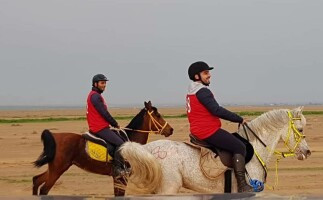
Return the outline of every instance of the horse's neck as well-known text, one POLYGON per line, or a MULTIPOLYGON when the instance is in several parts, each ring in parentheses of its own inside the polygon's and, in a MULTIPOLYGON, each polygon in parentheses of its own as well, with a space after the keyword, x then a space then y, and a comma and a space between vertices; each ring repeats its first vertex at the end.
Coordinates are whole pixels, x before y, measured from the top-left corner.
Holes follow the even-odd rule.
POLYGON ((130 141, 131 141, 139 143, 143 145, 147 143, 148 139, 148 133, 135 133, 132 139, 130 138, 129 137, 130 141))
MULTIPOLYGON (((266 148, 254 135, 249 132, 250 141, 254 147, 254 148, 265 161, 269 161, 269 159, 273 153, 280 139, 283 134, 288 128, 288 120, 289 120, 286 109, 279 110, 274 110, 266 113, 255 119, 251 121, 250 126, 258 136, 267 146, 266 148)), ((240 134, 244 131, 240 128, 240 134)))
MULTIPOLYGON (((283 122, 275 128, 272 128, 269 130, 265 128, 260 129, 258 128, 256 132, 255 132, 261 140, 265 143, 266 147, 254 136, 249 132, 250 143, 253 145, 255 151, 259 156, 266 166, 268 166, 268 162, 269 162, 274 152, 281 137, 288 129, 288 123, 283 122)), ((264 170, 257 157, 258 156, 253 156, 252 160, 248 163, 247 168, 248 171, 251 177, 259 180, 263 180, 264 176, 264 170)), ((244 136, 244 132, 243 129, 240 129, 239 132, 240 135, 244 136)), ((253 123, 250 124, 251 128, 253 123)))
POLYGON ((147 124, 148 123, 146 119, 144 118, 144 114, 145 110, 143 108, 132 120, 126 127, 130 129, 136 130, 134 131, 128 130, 126 131, 130 141, 136 142, 142 144, 146 144, 148 139, 148 132, 146 132, 149 128, 147 124))
POLYGON ((143 132, 131 131, 127 131, 128 136, 130 141, 135 142, 142 144, 146 144, 148 140, 149 133, 143 132))
MULTIPOLYGON (((262 137, 260 136, 262 141, 266 144, 267 147, 264 147, 264 146, 261 142, 256 139, 254 139, 250 142, 253 146, 256 154, 256 152, 267 167, 268 167, 268 164, 279 141, 281 135, 284 130, 277 130, 277 132, 265 133, 262 135, 272 135, 269 137, 262 137)), ((261 163, 258 159, 256 155, 255 155, 254 155, 252 159, 246 166, 246 168, 249 174, 252 179, 256 179, 261 181, 265 181, 265 172, 264 168, 261 163)))
POLYGON ((283 128, 275 131, 266 132, 264 129, 264 132, 259 136, 262 141, 266 144, 266 148, 258 139, 255 138, 250 142, 253 146, 255 151, 256 151, 266 164, 270 159, 279 141, 281 136, 286 129, 287 128, 283 128), (263 137, 266 136, 268 137, 263 137))

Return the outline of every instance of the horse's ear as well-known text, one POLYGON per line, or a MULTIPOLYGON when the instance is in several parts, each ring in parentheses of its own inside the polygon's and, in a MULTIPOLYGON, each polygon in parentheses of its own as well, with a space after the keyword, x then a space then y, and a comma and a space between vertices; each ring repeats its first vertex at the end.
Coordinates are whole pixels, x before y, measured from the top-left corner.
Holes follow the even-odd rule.
POLYGON ((305 106, 300 106, 301 113, 302 111, 303 113, 304 107, 305 106))
POLYGON ((303 112, 304 106, 300 106, 296 108, 297 111, 301 113, 303 112))
POLYGON ((294 112, 294 116, 300 116, 302 114, 304 106, 300 106, 298 107, 293 110, 294 112))
POLYGON ((145 107, 148 111, 149 110, 152 108, 151 103, 151 101, 147 102, 144 102, 145 107))

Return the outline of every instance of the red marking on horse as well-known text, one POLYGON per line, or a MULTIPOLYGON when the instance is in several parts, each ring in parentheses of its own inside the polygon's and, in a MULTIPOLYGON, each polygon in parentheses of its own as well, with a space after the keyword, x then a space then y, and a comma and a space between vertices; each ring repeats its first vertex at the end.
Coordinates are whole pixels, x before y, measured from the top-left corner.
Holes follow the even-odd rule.
POLYGON ((156 159, 165 159, 167 156, 167 151, 160 150, 160 146, 158 146, 154 148, 151 153, 155 156, 156 159))

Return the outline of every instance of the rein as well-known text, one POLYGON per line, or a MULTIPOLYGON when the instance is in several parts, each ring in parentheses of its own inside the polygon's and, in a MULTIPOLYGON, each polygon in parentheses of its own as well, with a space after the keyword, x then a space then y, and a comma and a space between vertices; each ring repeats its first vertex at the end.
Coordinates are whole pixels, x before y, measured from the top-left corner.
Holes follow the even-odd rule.
MULTIPOLYGON (((248 141, 250 141, 248 135, 248 134, 247 129, 260 141, 262 145, 266 148, 267 148, 267 146, 258 136, 247 124, 244 124, 242 125, 246 136, 248 141), (246 126, 247 128, 246 130, 246 126)), ((254 152, 258 160, 263 168, 265 172, 264 178, 264 182, 266 182, 267 175, 268 173, 268 169, 265 163, 256 150, 254 150, 254 152)), ((246 171, 247 176, 248 176, 250 180, 251 178, 248 172, 246 171)), ((239 125, 240 127, 240 124, 239 125)))
POLYGON ((152 113, 155 111, 147 111, 148 114, 150 118, 149 125, 149 130, 147 130, 133 129, 124 127, 120 128, 120 129, 132 131, 142 133, 148 133, 161 134, 164 130, 167 125, 168 125, 168 121, 167 123, 166 120, 164 125, 161 125, 152 115, 152 113), (154 126, 154 128, 158 129, 156 130, 152 130, 152 123, 154 126))
MULTIPOLYGON (((269 188, 273 190, 278 184, 278 163, 280 159, 292 156, 295 156, 295 151, 297 147, 300 143, 303 138, 305 138, 305 135, 300 132, 296 127, 294 121, 297 120, 301 120, 300 116, 297 118, 293 117, 290 111, 287 111, 289 119, 289 124, 287 136, 286 140, 283 140, 286 147, 287 147, 288 151, 289 152, 283 152, 276 150, 274 150, 274 154, 276 157, 276 161, 275 170, 276 172, 275 177, 275 186, 269 188), (296 143, 294 147, 290 147, 290 141, 291 133, 293 133, 294 138, 296 141, 296 143)), ((250 131, 261 143, 269 152, 273 152, 269 150, 267 146, 257 135, 247 124, 243 124, 243 128, 245 133, 248 140, 249 141, 248 133, 246 129, 246 126, 250 131)), ((261 164, 265 172, 264 182, 266 182, 267 175, 268 173, 268 169, 265 163, 255 149, 254 151, 256 156, 258 160, 261 164)), ((255 181, 251 179, 247 171, 247 175, 249 178, 250 182, 255 181)))

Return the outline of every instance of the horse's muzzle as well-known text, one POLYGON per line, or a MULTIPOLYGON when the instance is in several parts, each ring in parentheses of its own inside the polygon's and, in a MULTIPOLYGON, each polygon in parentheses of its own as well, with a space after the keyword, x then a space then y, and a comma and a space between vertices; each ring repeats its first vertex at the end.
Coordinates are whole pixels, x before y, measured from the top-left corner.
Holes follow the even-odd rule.
POLYGON ((297 159, 300 160, 304 160, 308 158, 311 154, 311 151, 309 150, 305 150, 307 151, 299 151, 297 154, 297 159))
POLYGON ((164 132, 160 133, 166 137, 168 137, 172 135, 174 130, 171 126, 168 130, 168 128, 162 131, 164 132))

